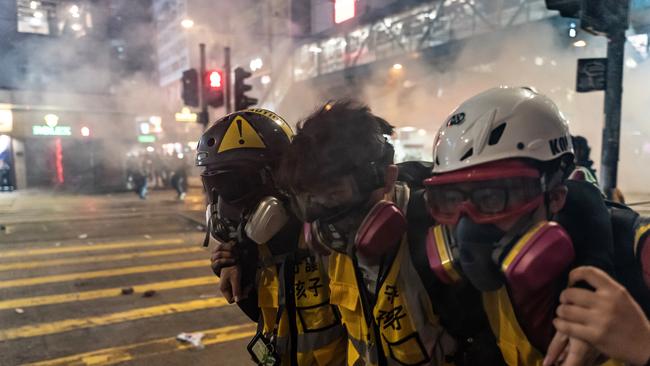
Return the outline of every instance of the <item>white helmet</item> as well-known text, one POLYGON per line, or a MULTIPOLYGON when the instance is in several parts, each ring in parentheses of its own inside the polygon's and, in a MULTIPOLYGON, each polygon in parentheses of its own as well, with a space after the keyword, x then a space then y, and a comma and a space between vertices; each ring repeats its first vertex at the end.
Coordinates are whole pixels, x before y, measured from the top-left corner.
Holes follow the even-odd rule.
POLYGON ((438 132, 434 146, 433 156, 434 164, 433 173, 437 174, 449 172, 485 163, 512 158, 528 158, 540 161, 550 161, 567 154, 573 155, 573 149, 567 121, 552 100, 528 87, 501 87, 487 90, 467 100, 452 112, 438 132))

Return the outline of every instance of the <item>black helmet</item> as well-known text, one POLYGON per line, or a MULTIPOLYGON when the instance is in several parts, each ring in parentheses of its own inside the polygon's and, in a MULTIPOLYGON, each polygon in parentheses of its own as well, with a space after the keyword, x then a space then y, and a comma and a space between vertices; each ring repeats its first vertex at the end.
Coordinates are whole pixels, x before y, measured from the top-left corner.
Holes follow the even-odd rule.
POLYGON ((227 166, 244 164, 277 165, 280 157, 288 147, 293 136, 293 132, 290 126, 278 115, 265 109, 248 109, 229 114, 218 120, 204 132, 199 141, 197 149, 196 166, 205 166, 209 170, 227 166))
POLYGON ((278 166, 280 158, 289 146, 293 135, 292 129, 281 117, 270 111, 263 109, 249 109, 231 113, 218 120, 204 132, 199 141, 197 149, 196 165, 206 167, 201 176, 210 203, 217 203, 217 195, 221 200, 237 206, 247 206, 261 196, 273 193, 277 190, 271 173, 274 168, 278 166))

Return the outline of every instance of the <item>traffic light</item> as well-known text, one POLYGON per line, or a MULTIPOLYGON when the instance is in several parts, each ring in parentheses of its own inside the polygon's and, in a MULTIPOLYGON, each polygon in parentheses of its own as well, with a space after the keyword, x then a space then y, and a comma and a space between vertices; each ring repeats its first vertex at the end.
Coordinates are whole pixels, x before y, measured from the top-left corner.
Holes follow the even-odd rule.
POLYGON ((208 70, 204 76, 204 88, 205 92, 204 94, 207 105, 214 107, 219 107, 224 105, 224 89, 225 79, 222 70, 208 70))
POLYGON ((245 109, 258 103, 258 99, 247 96, 245 93, 251 90, 252 86, 245 83, 246 79, 250 77, 252 74, 240 67, 239 67, 234 70, 235 75, 234 90, 234 105, 236 111, 245 109))
POLYGON ((581 28, 595 35, 603 35, 612 34, 617 31, 628 29, 629 0, 545 0, 548 10, 557 10, 562 17, 579 18, 581 28))
POLYGON ((617 31, 626 30, 629 26, 628 16, 629 12, 629 6, 630 0, 607 0, 591 1, 583 0, 582 4, 581 27, 591 33, 598 35, 614 34, 617 31))
POLYGON ((190 106, 199 107, 199 96, 198 77, 198 73, 196 69, 190 69, 184 71, 182 75, 182 100, 186 106, 190 106))
POLYGON ((550 10, 557 10, 562 17, 575 18, 579 18, 582 0, 545 0, 547 8, 550 10))

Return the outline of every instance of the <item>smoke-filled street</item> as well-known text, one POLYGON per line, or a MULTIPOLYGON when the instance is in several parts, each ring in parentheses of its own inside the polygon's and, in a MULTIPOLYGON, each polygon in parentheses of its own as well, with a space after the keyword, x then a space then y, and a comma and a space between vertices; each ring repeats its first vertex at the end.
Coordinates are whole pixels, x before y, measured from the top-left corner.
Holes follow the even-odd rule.
POLYGON ((245 347, 256 326, 235 308, 228 306, 218 290, 218 280, 210 269, 207 251, 201 247, 203 240, 204 205, 200 187, 191 188, 185 203, 177 201, 171 191, 154 192, 146 202, 132 194, 92 195, 56 195, 46 192, 17 192, 0 196, 0 215, 3 219, 0 237, 0 364, 79 365, 115 364, 150 365, 242 365, 247 359, 245 347), (204 334, 197 345, 175 339, 182 332, 204 334))
POLYGON ((650 0, 0 0, 0 366, 39 365, 397 366, 583 366, 650 365, 650 0))

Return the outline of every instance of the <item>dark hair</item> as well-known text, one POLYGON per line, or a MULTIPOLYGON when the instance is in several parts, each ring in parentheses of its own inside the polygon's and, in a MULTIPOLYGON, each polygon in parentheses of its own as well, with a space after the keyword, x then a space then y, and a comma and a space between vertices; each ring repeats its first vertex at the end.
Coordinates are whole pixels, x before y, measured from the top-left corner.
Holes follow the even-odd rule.
POLYGON ((337 178, 364 169, 370 165, 381 170, 393 163, 394 153, 393 146, 389 143, 384 135, 391 135, 394 128, 385 120, 373 114, 368 106, 349 100, 342 100, 327 103, 299 123, 297 127, 297 132, 288 150, 284 155, 280 166, 279 177, 280 183, 285 189, 290 188, 301 190, 332 181, 337 178))

